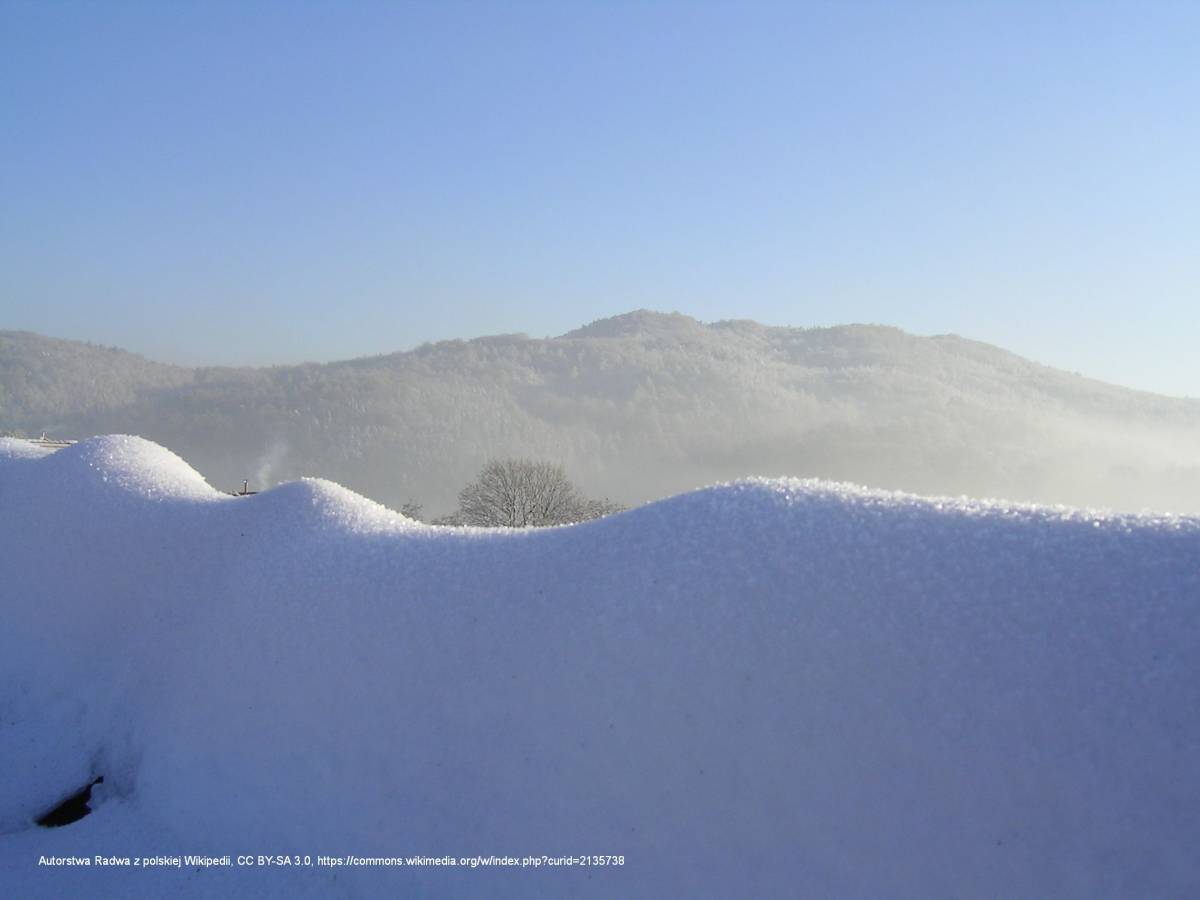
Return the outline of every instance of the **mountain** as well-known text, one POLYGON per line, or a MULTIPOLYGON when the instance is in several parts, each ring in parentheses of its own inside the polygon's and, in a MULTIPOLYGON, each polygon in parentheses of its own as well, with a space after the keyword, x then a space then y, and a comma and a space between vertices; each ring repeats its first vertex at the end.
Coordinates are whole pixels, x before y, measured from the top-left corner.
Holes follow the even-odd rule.
POLYGON ((952 335, 920 337, 887 326, 855 325, 813 329, 770 327, 744 320, 705 324, 686 316, 637 310, 548 339, 509 335, 428 344, 407 352, 330 363, 264 368, 188 368, 160 365, 121 351, 13 332, 0 333, 0 428, 70 437, 117 432, 139 434, 183 453, 214 485, 230 489, 247 477, 256 488, 303 475, 325 476, 394 507, 413 499, 434 513, 453 509, 456 495, 489 457, 519 455, 559 461, 587 494, 635 503, 746 475, 818 477, 915 492, 1141 509, 1200 512, 1200 401, 1168 398, 1117 387, 1030 362, 1001 349, 952 335))

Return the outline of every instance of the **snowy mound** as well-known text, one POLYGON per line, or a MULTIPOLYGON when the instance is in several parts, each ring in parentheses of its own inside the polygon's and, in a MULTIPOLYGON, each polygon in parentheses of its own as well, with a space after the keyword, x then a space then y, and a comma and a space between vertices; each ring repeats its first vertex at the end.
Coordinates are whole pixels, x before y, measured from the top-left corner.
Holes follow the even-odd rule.
POLYGON ((587 896, 1074 897, 1191 896, 1199 886, 1200 737, 1200 519, 1097 516, 1084 511, 931 500, 800 481, 754 481, 708 489, 582 526, 517 533, 424 527, 326 481, 304 480, 240 500, 214 492, 175 454, 136 438, 105 437, 41 457, 0 442, 0 578, 0 894, 7 896, 587 896), (94 858, 295 854, 311 866, 39 866, 39 858, 94 858), (58 829, 38 828, 33 820, 98 777, 90 816, 58 829), (479 855, 550 860, 586 855, 623 857, 623 865, 470 866, 479 855), (348 856, 453 858, 454 865, 326 866, 348 856))
POLYGON ((54 473, 46 476, 66 491, 84 490, 126 495, 133 498, 157 500, 207 500, 219 496, 203 477, 178 456, 165 448, 141 438, 125 435, 109 435, 80 442, 56 453, 46 463, 54 473))
POLYGON ((47 448, 42 447, 26 440, 8 437, 0 437, 0 459, 23 458, 35 458, 43 456, 52 451, 47 448))

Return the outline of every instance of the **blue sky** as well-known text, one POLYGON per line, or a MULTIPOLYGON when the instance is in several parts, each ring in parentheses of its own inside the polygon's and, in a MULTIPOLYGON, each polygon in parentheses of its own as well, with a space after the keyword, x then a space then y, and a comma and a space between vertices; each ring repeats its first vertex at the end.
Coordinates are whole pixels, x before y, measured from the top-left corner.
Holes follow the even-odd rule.
POLYGON ((921 333, 956 332, 1110 382, 1200 397, 1200 3, 315 3, 0 3, 0 326, 114 344, 166 361, 255 364, 345 357, 408 348, 423 341, 517 330, 544 336, 638 307, 796 326, 878 321, 921 333))

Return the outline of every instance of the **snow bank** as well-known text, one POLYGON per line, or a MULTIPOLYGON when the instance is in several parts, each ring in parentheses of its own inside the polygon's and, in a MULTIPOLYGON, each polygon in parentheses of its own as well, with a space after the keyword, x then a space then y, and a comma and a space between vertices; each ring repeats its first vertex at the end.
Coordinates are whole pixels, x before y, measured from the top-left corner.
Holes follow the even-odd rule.
POLYGON ((920 499, 812 482, 751 481, 699 491, 583 526, 521 533, 426 528, 326 481, 303 480, 245 499, 219 494, 170 451, 136 438, 106 436, 44 456, 0 440, 0 892, 10 896, 591 896, 1082 897, 1183 896, 1200 892, 1200 660, 1200 519, 1103 516, 1083 511, 920 499), (38 866, 38 856, 151 855, 520 856, 623 855, 623 867, 449 868, 128 869, 38 866), (92 816, 57 830, 33 827, 33 818, 100 774, 92 816))

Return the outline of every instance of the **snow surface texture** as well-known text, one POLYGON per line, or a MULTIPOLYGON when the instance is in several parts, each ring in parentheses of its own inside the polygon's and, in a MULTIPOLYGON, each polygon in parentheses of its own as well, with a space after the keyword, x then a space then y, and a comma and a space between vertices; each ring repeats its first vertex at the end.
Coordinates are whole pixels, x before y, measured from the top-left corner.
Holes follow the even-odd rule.
POLYGON ((0 894, 7 896, 238 896, 1177 897, 1200 896, 1200 519, 1100 516, 1085 511, 922 499, 813 482, 752 481, 706 489, 586 525, 519 533, 425 527, 326 481, 295 481, 249 499, 219 495, 175 454, 139 438, 104 436, 43 457, 18 441, 0 440, 0 894), (129 870, 38 868, 39 854, 624 855, 622 868, 496 869, 129 870), (32 826, 37 815, 102 773, 91 816, 55 831, 32 826))

